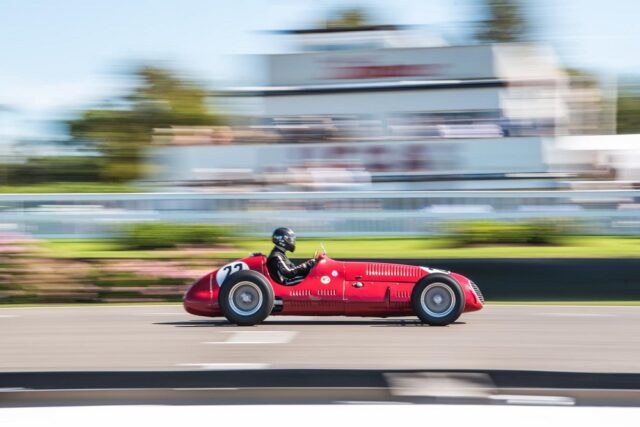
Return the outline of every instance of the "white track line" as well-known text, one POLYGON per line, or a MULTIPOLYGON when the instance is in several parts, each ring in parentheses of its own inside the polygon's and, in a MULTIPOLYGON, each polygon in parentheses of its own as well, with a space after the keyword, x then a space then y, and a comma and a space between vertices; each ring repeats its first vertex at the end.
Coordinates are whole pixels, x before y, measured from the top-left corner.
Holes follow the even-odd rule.
POLYGON ((251 369, 249 370, 260 369, 266 369, 270 367, 270 364, 258 363, 182 363, 175 366, 188 367, 197 367, 203 370, 244 370, 251 369))
POLYGON ((145 313, 135 313, 132 315, 137 316, 190 316, 189 313, 183 312, 160 312, 156 313, 152 312, 149 312, 145 313))
POLYGON ((294 331, 244 331, 242 332, 235 332, 224 341, 213 341, 203 342, 203 344, 283 344, 290 343, 298 333, 294 331))
POLYGON ((504 401, 508 404, 519 405, 542 405, 565 406, 571 406, 575 405, 575 399, 570 397, 558 396, 548 396, 526 395, 493 395, 489 397, 491 400, 504 401))
POLYGON ((583 308, 588 309, 611 308, 630 309, 628 308, 640 309, 640 306, 632 304, 626 305, 612 304, 608 304, 607 305, 605 301, 603 304, 557 304, 543 304, 545 303, 537 304, 497 304, 487 303, 483 306, 486 308, 513 307, 521 307, 538 308, 542 309, 547 308, 583 308))
POLYGON ((618 317, 616 316, 611 314, 591 313, 534 313, 539 316, 556 317, 618 317))

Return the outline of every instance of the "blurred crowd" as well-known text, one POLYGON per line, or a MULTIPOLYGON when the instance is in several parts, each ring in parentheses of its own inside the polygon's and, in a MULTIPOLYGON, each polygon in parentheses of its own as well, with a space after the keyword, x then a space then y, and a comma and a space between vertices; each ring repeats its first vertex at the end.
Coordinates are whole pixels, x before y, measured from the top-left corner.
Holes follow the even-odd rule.
POLYGON ((550 119, 511 119, 499 116, 499 112, 462 112, 428 113, 403 114, 397 113, 385 119, 362 116, 302 116, 279 117, 266 120, 264 125, 191 127, 164 129, 156 129, 154 133, 154 143, 160 145, 208 145, 278 143, 296 144, 332 142, 390 141, 459 138, 491 138, 529 136, 553 136, 557 127, 550 119))

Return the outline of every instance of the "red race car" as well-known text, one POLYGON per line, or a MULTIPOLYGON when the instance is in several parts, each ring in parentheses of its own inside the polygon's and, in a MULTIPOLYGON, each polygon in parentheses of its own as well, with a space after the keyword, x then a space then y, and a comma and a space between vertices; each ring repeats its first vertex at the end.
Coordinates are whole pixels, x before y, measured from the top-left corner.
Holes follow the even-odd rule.
POLYGON ((183 302, 186 311, 195 315, 212 317, 223 316, 233 323, 243 326, 257 325, 270 315, 291 315, 330 316, 337 315, 382 317, 415 315, 425 324, 441 326, 454 322, 462 313, 479 310, 483 307, 484 301, 481 291, 471 280, 457 273, 410 265, 369 262, 349 262, 333 260, 324 253, 320 255, 319 262, 299 284, 284 286, 272 280, 266 266, 266 256, 256 253, 251 256, 229 263, 206 275, 191 286, 184 295, 183 302))

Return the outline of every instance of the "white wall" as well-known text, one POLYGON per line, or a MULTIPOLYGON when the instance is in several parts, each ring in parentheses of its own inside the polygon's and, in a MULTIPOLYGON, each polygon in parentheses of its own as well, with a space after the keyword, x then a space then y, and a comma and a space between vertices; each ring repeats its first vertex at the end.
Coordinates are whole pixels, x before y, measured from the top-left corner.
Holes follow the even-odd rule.
POLYGON ((197 171, 231 170, 245 169, 254 173, 261 173, 274 168, 281 170, 302 165, 311 161, 359 164, 369 169, 384 164, 386 172, 410 170, 439 173, 495 173, 518 172, 543 172, 547 170, 544 160, 542 138, 497 138, 493 139, 457 139, 410 142, 388 141, 380 142, 332 143, 310 144, 274 144, 211 146, 180 146, 154 147, 150 152, 152 163, 157 166, 153 180, 192 180, 204 177, 197 171))
POLYGON ((461 89, 433 90, 399 91, 373 92, 330 94, 319 94, 300 96, 271 96, 264 99, 264 113, 269 117, 282 115, 361 114, 372 114, 377 115, 401 112, 426 112, 480 110, 498 110, 500 106, 500 88, 479 88, 475 89, 463 88, 461 89))

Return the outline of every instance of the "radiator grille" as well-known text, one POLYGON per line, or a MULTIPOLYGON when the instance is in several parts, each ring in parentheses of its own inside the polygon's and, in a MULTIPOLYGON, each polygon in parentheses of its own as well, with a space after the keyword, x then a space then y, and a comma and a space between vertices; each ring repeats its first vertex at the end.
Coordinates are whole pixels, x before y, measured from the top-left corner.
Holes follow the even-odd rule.
POLYGON ((484 304, 484 300, 485 301, 482 293, 477 285, 472 281, 470 281, 470 284, 474 292, 480 301, 480 302, 484 304))
POLYGON ((379 278, 392 276, 395 277, 405 277, 413 279, 417 279, 424 274, 424 271, 418 267, 415 266, 379 263, 368 263, 366 269, 365 274, 371 278, 379 278))

